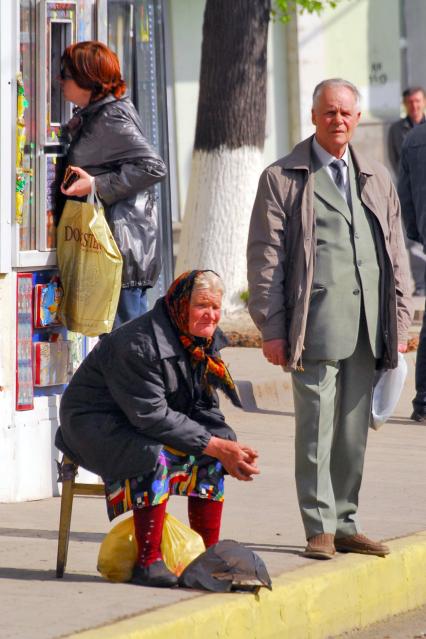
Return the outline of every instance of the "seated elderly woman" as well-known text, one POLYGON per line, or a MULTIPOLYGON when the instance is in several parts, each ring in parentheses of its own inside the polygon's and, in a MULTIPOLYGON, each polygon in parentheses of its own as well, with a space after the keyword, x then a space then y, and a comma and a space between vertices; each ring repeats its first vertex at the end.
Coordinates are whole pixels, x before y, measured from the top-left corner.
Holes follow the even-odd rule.
POLYGON ((257 451, 237 442, 235 434, 219 410, 216 389, 221 389, 235 405, 240 405, 233 381, 218 352, 227 343, 217 325, 220 319, 223 284, 215 272, 198 270, 185 273, 175 280, 164 297, 159 299, 152 310, 103 337, 79 367, 62 397, 60 412, 60 427, 56 436, 56 445, 76 463, 100 475, 105 483, 108 515, 110 519, 132 508, 139 554, 132 578, 133 583, 149 586, 174 586, 178 580, 166 567, 162 559, 160 545, 167 502, 170 495, 188 496, 188 511, 190 526, 201 535, 207 548, 218 541, 224 495, 224 473, 246 482, 259 472, 256 465, 257 451))

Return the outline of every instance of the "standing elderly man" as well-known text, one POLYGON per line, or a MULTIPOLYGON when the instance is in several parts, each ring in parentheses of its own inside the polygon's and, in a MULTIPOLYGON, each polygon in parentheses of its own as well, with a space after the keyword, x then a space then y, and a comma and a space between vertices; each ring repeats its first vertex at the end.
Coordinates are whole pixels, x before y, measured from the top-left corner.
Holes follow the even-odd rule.
POLYGON ((299 504, 308 542, 304 556, 325 559, 332 558, 336 550, 384 556, 390 551, 387 546, 371 540, 361 533, 356 518, 370 414, 375 367, 395 368, 399 351, 406 351, 407 332, 411 321, 408 265, 401 227, 399 202, 389 174, 383 166, 357 152, 349 143, 360 118, 360 96, 356 87, 343 79, 330 79, 320 83, 314 90, 312 112, 315 135, 298 144, 290 154, 271 165, 261 175, 250 226, 248 248, 249 310, 262 335, 264 356, 273 364, 282 366, 292 374, 296 427, 296 482, 299 504))

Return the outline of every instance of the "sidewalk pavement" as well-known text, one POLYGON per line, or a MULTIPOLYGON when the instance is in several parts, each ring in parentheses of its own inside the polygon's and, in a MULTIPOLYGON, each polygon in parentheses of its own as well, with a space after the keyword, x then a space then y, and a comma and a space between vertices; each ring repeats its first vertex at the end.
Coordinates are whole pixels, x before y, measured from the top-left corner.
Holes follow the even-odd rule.
MULTIPOLYGON (((247 545, 263 558, 273 579, 273 592, 262 589, 258 595, 244 594, 217 595, 179 589, 154 589, 105 582, 95 569, 100 541, 110 527, 103 498, 75 497, 67 569, 63 580, 55 579, 57 538, 60 498, 24 503, 0 504, 0 592, 1 638, 6 639, 49 639, 75 635, 81 639, 187 639, 258 639, 271 638, 311 639, 329 637, 426 603, 426 514, 426 501, 424 497, 424 472, 426 449, 426 426, 409 421, 414 383, 415 352, 407 355, 409 373, 405 388, 394 417, 377 432, 370 432, 359 512, 364 531, 373 538, 391 540, 392 554, 386 558, 340 555, 328 563, 305 559, 300 555, 305 543, 295 492, 293 450, 294 424, 290 377, 264 360, 259 349, 229 348, 222 353, 240 387, 245 411, 234 408, 224 399, 222 407, 241 440, 259 449, 261 475, 249 484, 227 478, 222 538, 233 538, 247 545)), ((173 497, 169 511, 186 522, 186 499, 173 497)))

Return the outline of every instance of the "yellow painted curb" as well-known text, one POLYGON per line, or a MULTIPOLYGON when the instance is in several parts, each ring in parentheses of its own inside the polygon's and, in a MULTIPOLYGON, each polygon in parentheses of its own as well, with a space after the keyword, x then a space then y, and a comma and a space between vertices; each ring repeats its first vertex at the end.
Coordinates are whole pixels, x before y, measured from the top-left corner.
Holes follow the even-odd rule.
POLYGON ((361 628, 392 615, 411 610, 426 603, 426 531, 388 543, 392 553, 384 558, 353 555, 342 556, 330 561, 312 564, 285 574, 273 580, 273 592, 262 589, 257 596, 246 594, 208 594, 98 628, 71 635, 77 639, 321 639, 355 628, 361 628))

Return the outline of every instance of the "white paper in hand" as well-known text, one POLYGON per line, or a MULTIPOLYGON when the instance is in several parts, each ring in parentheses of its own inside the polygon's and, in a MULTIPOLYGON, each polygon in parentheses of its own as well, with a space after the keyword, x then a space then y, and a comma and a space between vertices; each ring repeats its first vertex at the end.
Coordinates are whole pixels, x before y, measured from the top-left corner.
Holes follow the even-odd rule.
POLYGON ((374 386, 372 402, 372 411, 370 423, 370 427, 377 430, 389 419, 394 412, 400 397, 405 381, 407 374, 407 363, 402 353, 398 353, 398 364, 397 368, 380 371, 374 386))

